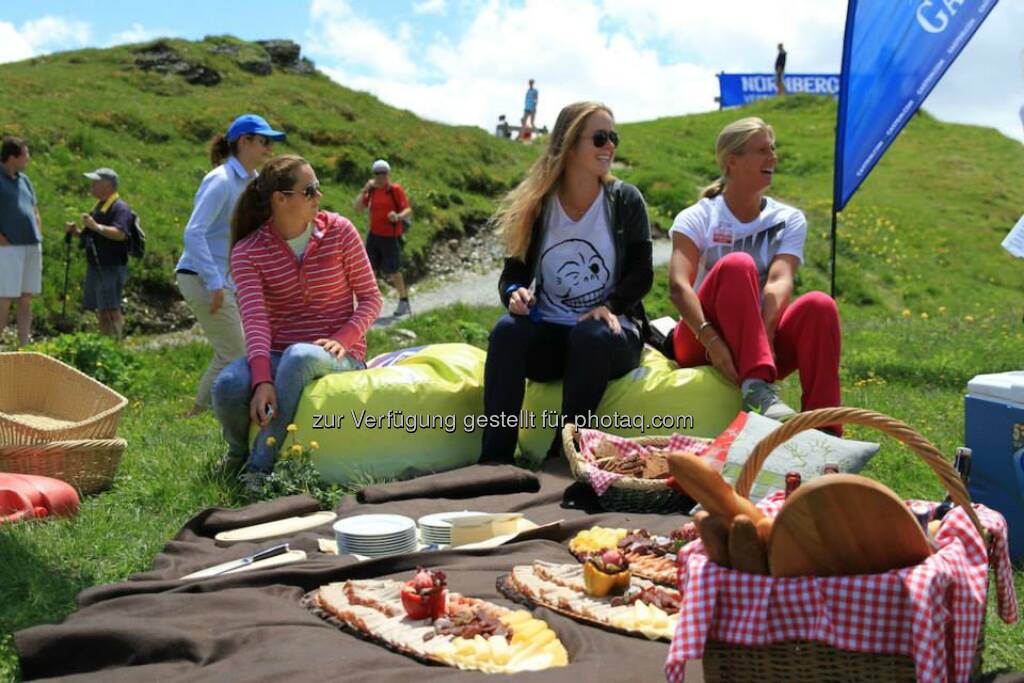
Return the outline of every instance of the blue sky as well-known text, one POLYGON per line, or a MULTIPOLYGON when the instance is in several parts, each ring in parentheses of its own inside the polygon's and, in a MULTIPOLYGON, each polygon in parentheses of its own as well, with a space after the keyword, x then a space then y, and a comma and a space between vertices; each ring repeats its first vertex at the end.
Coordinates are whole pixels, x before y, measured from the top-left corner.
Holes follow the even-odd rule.
MULTIPOLYGON (((538 123, 550 125, 562 104, 579 99, 601 99, 612 106, 619 120, 628 121, 713 109, 717 71, 770 71, 777 41, 787 44, 790 72, 837 72, 847 0, 717 0, 710 2, 655 0, 308 0, 301 2, 254 0, 182 0, 160 2, 41 0, 30 2, 7 0, 0 4, 0 62, 61 50, 143 41, 162 35, 196 39, 213 34, 232 34, 244 39, 285 38, 296 41, 321 70, 344 85, 375 94, 383 100, 438 121, 491 127, 500 113, 518 118, 527 78, 536 77, 541 94, 538 123)), ((991 126, 1024 141, 1024 131, 1018 112, 1024 101, 1024 1, 1002 0, 924 106, 942 119, 991 126)))

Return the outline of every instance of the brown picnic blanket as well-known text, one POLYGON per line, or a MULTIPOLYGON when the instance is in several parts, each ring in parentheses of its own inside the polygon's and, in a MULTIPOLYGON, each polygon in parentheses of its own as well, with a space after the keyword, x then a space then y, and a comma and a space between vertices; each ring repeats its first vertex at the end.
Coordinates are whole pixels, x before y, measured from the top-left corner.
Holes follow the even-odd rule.
MULTIPOLYGON (((464 498, 466 490, 478 491, 480 479, 502 479, 496 469, 479 465, 431 477, 431 497, 394 500, 379 504, 361 504, 349 498, 337 509, 340 517, 379 511, 413 516, 468 508, 488 512, 519 511, 538 524, 564 519, 559 532, 550 540, 529 540, 490 550, 448 550, 358 562, 351 557, 319 554, 316 539, 333 537, 330 524, 283 539, 219 547, 212 538, 218 531, 313 511, 316 503, 305 497, 288 497, 235 510, 207 509, 192 518, 154 560, 153 569, 121 583, 94 587, 78 595, 79 609, 60 624, 35 626, 15 635, 24 680, 101 681, 210 681, 372 681, 376 683, 481 680, 483 674, 421 664, 327 624, 299 604, 305 593, 333 581, 372 577, 407 578, 417 564, 444 569, 454 591, 512 606, 495 588, 495 580, 515 565, 538 560, 572 562, 566 543, 577 531, 596 525, 646 528, 665 533, 686 521, 682 516, 601 513, 591 489, 571 481, 565 461, 552 461, 537 476, 539 491, 521 473, 507 469, 505 479, 495 485, 496 494, 464 498), (310 555, 305 562, 238 574, 179 582, 178 577, 286 540, 310 555)), ((569 652, 569 667, 516 675, 521 681, 664 681, 663 667, 669 644, 624 636, 583 625, 541 607, 534 613, 550 623, 569 652)), ((1024 677, 1002 677, 999 681, 1024 681, 1024 677)))

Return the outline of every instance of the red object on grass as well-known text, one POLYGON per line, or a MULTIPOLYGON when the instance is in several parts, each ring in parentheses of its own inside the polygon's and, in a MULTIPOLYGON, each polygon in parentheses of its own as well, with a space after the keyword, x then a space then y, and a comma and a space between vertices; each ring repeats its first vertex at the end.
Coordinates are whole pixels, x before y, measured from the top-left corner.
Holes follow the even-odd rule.
POLYGON ((77 513, 79 506, 79 497, 74 488, 65 482, 53 478, 35 475, 0 473, 0 524, 53 515, 72 517, 77 513))

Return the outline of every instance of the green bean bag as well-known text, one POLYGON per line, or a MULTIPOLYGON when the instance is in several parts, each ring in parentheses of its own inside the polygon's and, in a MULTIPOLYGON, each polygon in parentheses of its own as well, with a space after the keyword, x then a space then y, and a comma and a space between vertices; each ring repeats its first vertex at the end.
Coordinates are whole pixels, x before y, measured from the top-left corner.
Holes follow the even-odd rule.
MULTIPOLYGON (((593 421, 583 426, 622 436, 669 435, 673 432, 711 438, 718 436, 733 420, 741 408, 741 395, 737 387, 723 379, 719 373, 708 366, 683 369, 656 350, 645 347, 639 368, 609 383, 593 421)), ((561 403, 562 382, 528 382, 524 404, 524 423, 520 428, 518 440, 522 465, 533 466, 542 461, 551 444, 561 403), (531 418, 534 425, 525 424, 531 418)))
POLYGON ((283 442, 282 450, 295 443, 308 444, 314 440, 320 445, 312 460, 326 482, 348 485, 403 478, 475 464, 480 454, 480 431, 465 431, 464 422, 483 412, 483 382, 485 351, 460 343, 432 345, 401 350, 371 359, 366 370, 331 374, 309 384, 303 393, 293 422, 299 428, 283 442))

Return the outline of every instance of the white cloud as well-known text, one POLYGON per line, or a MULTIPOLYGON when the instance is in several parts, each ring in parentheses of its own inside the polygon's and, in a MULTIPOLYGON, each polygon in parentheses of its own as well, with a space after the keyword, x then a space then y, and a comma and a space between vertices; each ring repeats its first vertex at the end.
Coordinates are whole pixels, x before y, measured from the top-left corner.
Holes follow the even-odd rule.
POLYGON ((33 55, 33 48, 28 42, 19 32, 14 25, 8 22, 0 22, 0 63, 7 62, 18 61, 29 58, 33 55))
POLYGON ((91 28, 89 24, 81 21, 73 21, 59 17, 51 16, 46 16, 39 19, 29 21, 23 24, 20 30, 26 40, 33 48, 34 52, 48 52, 80 48, 89 44, 91 37, 91 28))
MULTIPOLYGON (((659 0, 530 0, 514 6, 507 0, 489 0, 479 5, 460 0, 459 12, 470 16, 468 28, 459 36, 410 32, 408 24, 375 23, 360 15, 344 0, 314 0, 311 15, 317 41, 310 45, 324 71, 344 85, 371 92, 387 102, 435 120, 490 128, 502 112, 515 122, 521 114, 527 79, 534 76, 540 91, 538 123, 551 125, 560 106, 579 99, 599 99, 608 103, 621 121, 641 120, 714 109, 718 71, 771 72, 778 42, 786 43, 789 72, 837 73, 840 61, 847 0, 787 0, 784 6, 759 0, 718 0, 712 3, 666 2, 659 0), (378 47, 391 41, 384 55, 378 47)), ((1017 111, 1023 99, 1019 34, 1024 22, 1024 5, 1000 3, 925 105, 941 119, 995 126, 1019 139, 1024 139, 1017 111)), ((436 0, 426 0, 417 6, 440 5, 436 0)))
POLYGON ((413 11, 418 14, 445 14, 447 7, 446 0, 424 0, 424 1, 413 4, 413 11))
POLYGON ((413 79, 418 73, 417 66, 411 57, 408 50, 410 30, 407 25, 384 28, 357 15, 346 0, 313 0, 310 11, 311 28, 307 33, 307 52, 316 58, 326 57, 333 62, 332 68, 354 68, 379 78, 388 78, 413 79))
POLYGON ((47 16, 26 22, 17 28, 9 22, 0 22, 0 62, 6 62, 22 60, 41 53, 79 48, 87 45, 91 38, 91 27, 85 22, 70 21, 60 17, 47 16))
POLYGON ((173 35, 174 32, 167 30, 152 30, 145 28, 142 24, 135 22, 126 30, 113 34, 108 41, 108 45, 112 46, 116 45, 140 43, 146 42, 158 37, 173 35))

